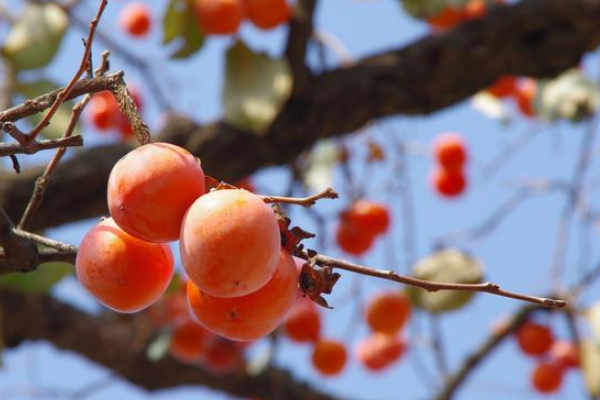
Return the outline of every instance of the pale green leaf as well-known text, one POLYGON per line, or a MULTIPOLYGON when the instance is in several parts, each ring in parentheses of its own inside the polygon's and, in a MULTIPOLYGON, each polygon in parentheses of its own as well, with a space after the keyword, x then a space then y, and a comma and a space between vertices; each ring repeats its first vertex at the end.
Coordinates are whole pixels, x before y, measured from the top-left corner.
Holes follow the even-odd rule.
POLYGON ((22 13, 11 27, 2 46, 1 55, 17 69, 35 69, 43 67, 49 64, 57 53, 69 24, 68 16, 62 8, 53 3, 40 3, 28 2, 22 13))
POLYGON ((204 42, 204 37, 195 18, 195 14, 193 9, 194 5, 193 1, 183 0, 171 0, 163 17, 163 44, 168 44, 177 40, 179 43, 176 50, 170 58, 179 59, 187 58, 197 52, 202 46, 204 42))
POLYGON ((600 396, 600 339, 598 336, 595 340, 588 340, 582 341, 580 350, 581 358, 581 366, 583 373, 585 383, 591 396, 595 398, 600 396))
POLYGON ((250 131, 256 134, 264 134, 289 96, 292 85, 292 80, 286 60, 269 58, 266 54, 254 52, 239 40, 227 51, 226 60, 225 84, 223 90, 224 118, 226 122, 238 128, 250 131))
MULTIPOLYGON (((413 269, 413 276, 420 279, 431 281, 471 284, 483 282, 482 267, 479 262, 467 254, 457 249, 446 249, 437 252, 419 261, 413 269)), ((446 290, 435 292, 431 292, 415 287, 408 287, 407 292, 415 306, 422 308, 433 313, 439 313, 454 310, 463 307, 472 299, 474 292, 462 291, 450 291, 446 290)))

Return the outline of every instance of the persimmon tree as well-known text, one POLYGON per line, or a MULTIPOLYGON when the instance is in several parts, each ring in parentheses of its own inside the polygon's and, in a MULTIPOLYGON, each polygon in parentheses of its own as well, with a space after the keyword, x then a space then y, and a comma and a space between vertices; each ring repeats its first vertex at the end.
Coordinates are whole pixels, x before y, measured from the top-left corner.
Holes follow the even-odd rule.
MULTIPOLYGON (((542 395, 560 392, 566 371, 575 371, 588 398, 600 398, 600 303, 589 293, 600 276, 593 244, 598 217, 593 171, 597 129, 595 112, 600 102, 598 83, 591 74, 600 42, 600 0, 459 0, 397 1, 397 12, 425 28, 423 38, 358 59, 351 59, 341 42, 316 24, 321 3, 316 0, 168 0, 164 5, 100 0, 13 0, 0 4, 2 80, 0 110, 0 247, 0 332, 5 351, 21 348, 28 340, 45 340, 61 350, 72 351, 111 371, 110 380, 124 380, 148 391, 197 384, 241 398, 282 399, 340 399, 346 397, 294 375, 295 362, 308 364, 318 374, 335 380, 353 363, 370 372, 386 374, 402 363, 410 363, 431 399, 459 398, 459 389, 486 360, 493 366, 496 348, 511 340, 532 365, 531 377, 518 377, 542 395), (511 282, 487 281, 489 273, 474 244, 487 241, 516 208, 536 196, 559 194, 562 203, 554 208, 558 221, 543 285, 513 291, 511 282), (416 244, 425 217, 439 204, 463 201, 471 192, 480 190, 527 147, 537 133, 563 124, 583 133, 577 150, 564 164, 569 174, 510 182, 511 196, 499 204, 473 204, 473 219, 440 236, 428 236, 428 248, 416 244), (529 127, 483 162, 466 136, 456 132, 440 134, 430 143, 389 128, 381 118, 432 114, 466 101, 492 124, 518 124, 529 127), (201 125, 171 90, 170 79, 157 63, 193 63, 217 36, 230 38, 223 53, 222 118, 201 125), (441 321, 456 310, 469 310, 475 296, 511 303, 510 314, 492 328, 471 321, 482 343, 461 343, 466 352, 450 362, 447 346, 462 339, 442 332, 441 321), (92 314, 55 295, 57 287, 76 277, 78 286, 102 305, 92 314), (52 236, 52 228, 84 220, 95 220, 88 233, 69 244, 52 236), (264 53, 244 31, 245 27, 286 38, 275 54, 264 53), (256 185, 268 166, 287 172, 285 184, 256 185), (154 57, 129 44, 153 34, 162 37, 154 57), (299 346, 310 350, 308 359, 279 364, 277 355, 299 346), (348 334, 330 323, 342 308, 351 309, 348 334), (60 83, 46 78, 66 51, 69 69, 60 68, 60 83), (415 204, 414 192, 425 186, 437 203, 415 204), (426 160, 430 175, 411 173, 408 166, 426 160), (115 34, 107 24, 107 13, 118 14, 115 34), (373 188, 375 178, 386 184, 386 191, 373 188), (579 267, 573 268, 572 253, 577 253, 579 267), (474 168, 484 179, 471 179, 474 168)), ((199 91, 190 80, 181 90, 199 91)), ((89 395, 85 387, 76 397, 89 395)))

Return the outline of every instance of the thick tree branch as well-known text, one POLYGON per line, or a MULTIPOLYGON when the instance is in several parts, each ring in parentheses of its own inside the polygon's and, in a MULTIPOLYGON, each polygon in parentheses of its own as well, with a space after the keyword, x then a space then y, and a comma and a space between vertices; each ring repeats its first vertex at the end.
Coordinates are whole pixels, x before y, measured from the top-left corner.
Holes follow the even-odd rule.
MULTIPOLYGON (((184 117, 172 116, 157 139, 183 145, 201 158, 208 174, 223 179, 233 181, 263 167, 288 163, 320 139, 351 132, 375 118, 401 114, 410 115, 431 113, 457 103, 489 85, 502 74, 527 75, 537 77, 551 77, 578 63, 583 54, 596 48, 600 43, 600 0, 524 0, 514 5, 494 8, 485 18, 468 22, 446 33, 424 38, 404 48, 390 51, 364 59, 353 65, 327 72, 312 79, 310 85, 290 98, 266 135, 259 137, 221 123, 199 126, 184 117)), ((105 211, 105 192, 106 180, 113 165, 130 148, 124 144, 88 150, 59 167, 48 190, 48 198, 57 197, 54 203, 49 202, 36 219, 37 227, 42 228, 97 215, 105 211), (76 189, 73 196, 59 196, 60 188, 76 189)), ((24 201, 33 188, 33 183, 41 170, 29 170, 17 177, 0 173, 0 202, 10 216, 16 219, 22 214, 24 201)), ((7 118, 0 114, 0 122, 7 118)), ((19 115, 13 111, 10 118, 19 115)))
POLYGON ((201 385, 226 392, 239 398, 259 398, 267 400, 336 400, 335 398, 297 381, 286 371, 270 367, 258 375, 252 376, 242 371, 235 374, 224 376, 213 376, 199 367, 183 365, 168 357, 156 362, 149 361, 146 356, 147 334, 143 333, 141 317, 118 316, 112 313, 95 316, 87 314, 53 298, 45 296, 27 296, 4 289, 0 291, 0 305, 2 320, 0 324, 0 330, 6 346, 15 347, 28 340, 46 340, 60 349, 75 351, 90 360, 112 370, 121 377, 142 388, 153 390, 175 387, 181 385, 201 385))

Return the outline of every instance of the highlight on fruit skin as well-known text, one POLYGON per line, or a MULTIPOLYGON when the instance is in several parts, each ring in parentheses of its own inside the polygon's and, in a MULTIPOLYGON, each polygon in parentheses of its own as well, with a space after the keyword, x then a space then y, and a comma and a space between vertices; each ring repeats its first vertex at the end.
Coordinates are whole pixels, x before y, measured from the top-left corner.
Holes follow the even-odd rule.
POLYGON ((116 311, 124 313, 133 313, 146 308, 158 300, 166 290, 173 275, 174 269, 174 261, 170 249, 167 244, 149 243, 130 235, 121 229, 112 219, 108 218, 99 223, 87 232, 80 245, 75 264, 77 276, 82 286, 102 304, 116 311))
POLYGON ((192 281, 188 281, 188 300, 193 314, 203 326, 212 332, 232 340, 241 341, 249 341, 258 339, 270 333, 280 325, 297 298, 297 288, 299 276, 295 263, 291 256, 285 249, 281 249, 275 272, 267 284, 256 291, 245 296, 229 298, 222 298, 211 296, 202 292, 192 281))
POLYGON ((156 142, 144 145, 133 150, 117 162, 111 172, 108 183, 107 194, 108 206, 112 217, 121 228, 132 235, 150 242, 169 242, 179 239, 181 223, 186 212, 195 200, 205 193, 204 174, 199 160, 186 150, 173 144, 156 142))
POLYGON ((273 211, 260 197, 245 190, 235 189, 213 191, 197 199, 186 213, 181 226, 180 249, 182 263, 189 278, 203 293, 217 297, 237 297, 249 294, 264 286, 271 278, 277 266, 280 254, 281 240, 278 222, 273 211))

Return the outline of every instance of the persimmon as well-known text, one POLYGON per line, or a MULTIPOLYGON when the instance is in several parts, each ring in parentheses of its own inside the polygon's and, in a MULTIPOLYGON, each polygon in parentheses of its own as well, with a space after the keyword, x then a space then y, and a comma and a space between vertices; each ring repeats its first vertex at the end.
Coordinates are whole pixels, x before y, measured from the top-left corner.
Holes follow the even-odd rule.
POLYGON ((394 362, 400 359, 406 350, 406 343, 398 337, 378 332, 374 332, 368 337, 357 344, 356 351, 357 359, 367 368, 373 371, 378 371, 384 369, 394 362))
POLYGON ((266 30, 273 29, 279 25, 289 21, 291 14, 290 7, 286 0, 242 0, 247 18, 252 23, 259 28, 266 30))
POLYGON ((550 355, 552 360, 557 364, 562 367, 566 369, 571 368, 578 368, 580 365, 580 359, 579 350, 576 344, 570 341, 562 340, 555 340, 550 349, 550 355))
POLYGON ((433 155, 442 168, 449 171, 460 172, 467 160, 467 150, 462 136, 456 133, 445 133, 437 136, 433 144, 433 155))
POLYGON ((242 189, 213 191, 199 198, 188 210, 181 226, 180 252, 183 265, 191 281, 208 295, 219 297, 237 297, 249 294, 259 289, 267 283, 277 267, 280 256, 280 231, 274 212, 260 197, 242 189))
POLYGON ((225 298, 214 297, 203 292, 190 280, 188 284, 188 297, 191 310, 198 320, 210 331, 232 340, 247 341, 258 339, 272 332, 282 321, 296 299, 299 276, 296 266, 291 256, 286 250, 281 249, 275 272, 266 285, 254 292, 241 297, 225 298))
POLYGON ((121 11, 118 20, 119 25, 123 31, 124 31, 135 37, 139 37, 147 35, 152 25, 152 21, 150 8, 145 3, 139 2, 134 2, 132 3, 128 3, 121 11))
POLYGON ((214 334, 210 332, 199 323, 190 318, 186 322, 174 328, 169 349, 170 354, 179 361, 192 364, 200 362, 204 357, 210 345, 210 341, 214 338, 214 334))
POLYGON ((461 11, 461 18, 464 20, 468 20, 480 18, 486 15, 486 0, 468 0, 465 4, 461 11))
POLYGON ((294 304, 288 313, 283 326, 283 330, 288 338, 297 342, 315 342, 320 338, 321 322, 321 317, 317 308, 313 302, 308 297, 300 297, 294 304))
POLYGON ((433 27, 440 30, 445 30, 453 27, 462 21, 461 14, 460 10, 450 6, 446 6, 439 13, 428 18, 427 22, 433 27))
POLYGON ((215 335, 208 345, 203 360, 203 365, 213 373, 219 375, 233 372, 240 364, 242 360, 242 349, 237 343, 222 337, 215 335))
POLYGON ((521 81, 518 85, 514 95, 518 108, 523 115, 529 117, 534 117, 536 112, 535 111, 535 100, 537 93, 537 85, 535 80, 528 78, 521 81))
POLYGON ((494 84, 487 89, 488 92, 498 98, 503 98, 512 95, 517 89, 517 78, 512 75, 503 75, 494 82, 494 84))
POLYGON ((111 309, 124 313, 131 313, 139 311, 149 306, 160 298, 168 286, 174 271, 174 263, 172 254, 168 246, 164 244, 150 243, 139 239, 123 231, 111 218, 102 221, 87 232, 80 245, 75 264, 77 276, 83 287, 100 302, 111 309))
POLYGON ((374 331, 393 335, 399 332, 407 322, 411 312, 411 305, 407 296, 402 292, 394 290, 390 290, 377 293, 368 303, 366 309, 366 320, 370 328, 374 331))
POLYGON ((526 354, 534 356, 544 354, 550 350, 554 341, 552 332, 549 327, 530 321, 523 323, 516 332, 517 343, 520 349, 526 354))
POLYGON ((204 193, 204 174, 199 160, 183 148, 167 143, 150 143, 133 150, 116 163, 110 174, 107 192, 109 210, 116 223, 125 231, 141 239, 152 242, 170 242, 178 239, 184 214, 194 201, 204 193))
POLYGON ((119 107, 114 97, 110 91, 101 91, 101 92, 94 94, 90 101, 88 106, 89 112, 88 114, 90 122, 99 130, 106 130, 110 129, 116 125, 119 113, 119 107))
POLYGON ((556 392, 561 387, 564 371, 559 365, 547 362, 542 362, 535 367, 531 376, 531 382, 534 388, 538 391, 545 394, 556 392))
POLYGON ((432 185, 439 194, 445 197, 455 197, 463 193, 466 187, 467 183, 465 175, 460 171, 456 171, 440 168, 436 168, 432 174, 432 185))
POLYGON ((349 254, 357 256, 361 255, 370 249, 373 243, 375 236, 364 231, 359 228, 354 224, 346 220, 342 216, 342 218, 337 228, 336 235, 337 243, 342 250, 349 254))
POLYGON ((244 17, 244 9, 241 0, 197 0, 194 7, 196 19, 203 33, 207 35, 226 35, 236 33, 244 17))
POLYGON ((328 376, 332 376, 341 373, 347 361, 347 354, 346 349, 343 343, 333 340, 320 339, 314 346, 312 354, 312 363, 316 370, 322 374, 328 376))
POLYGON ((363 231, 367 234, 373 236, 383 234, 389 229, 390 221, 389 209, 383 204, 368 200, 361 199, 352 203, 348 210, 345 211, 342 216, 348 222, 354 224, 359 230, 363 231))

